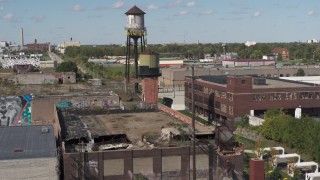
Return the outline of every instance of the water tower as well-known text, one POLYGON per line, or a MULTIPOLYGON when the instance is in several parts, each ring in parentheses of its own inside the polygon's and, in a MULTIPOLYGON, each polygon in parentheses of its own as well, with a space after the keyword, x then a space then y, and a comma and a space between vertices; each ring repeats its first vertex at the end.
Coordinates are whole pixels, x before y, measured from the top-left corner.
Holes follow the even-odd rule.
POLYGON ((125 29, 127 38, 126 43, 126 64, 125 73, 126 83, 129 83, 130 79, 130 61, 132 53, 131 50, 131 40, 133 40, 133 52, 135 71, 135 80, 136 78, 135 87, 135 93, 139 92, 138 91, 138 85, 137 81, 138 77, 138 43, 140 43, 140 52, 143 52, 145 49, 145 41, 144 37, 146 34, 146 29, 144 25, 144 16, 145 12, 144 12, 136 6, 133 6, 132 8, 125 13, 127 17, 127 23, 125 29))
POLYGON ((159 53, 149 51, 147 52, 140 53, 139 58, 139 67, 138 74, 141 79, 141 84, 142 90, 141 95, 143 102, 152 106, 157 104, 158 98, 158 77, 162 75, 160 74, 159 61, 159 53))

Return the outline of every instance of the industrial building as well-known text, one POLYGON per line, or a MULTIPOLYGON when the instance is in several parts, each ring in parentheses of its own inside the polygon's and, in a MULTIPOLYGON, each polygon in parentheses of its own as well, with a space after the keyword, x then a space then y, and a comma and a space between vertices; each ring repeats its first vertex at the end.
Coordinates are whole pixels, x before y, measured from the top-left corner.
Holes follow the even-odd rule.
POLYGON ((192 85, 192 77, 186 77, 185 90, 185 104, 188 109, 192 110, 192 87, 195 92, 194 98, 195 100, 195 106, 196 112, 208 118, 209 121, 215 121, 219 120, 223 122, 231 129, 235 129, 235 121, 248 114, 258 116, 262 116, 265 111, 272 108, 284 110, 293 115, 295 114, 296 108, 302 108, 302 114, 307 114, 311 116, 319 116, 320 108, 320 86, 312 83, 297 82, 288 80, 273 78, 265 78, 250 76, 242 76, 223 75, 219 76, 200 76, 195 79, 194 88, 192 85))
POLYGON ((54 73, 43 73, 39 72, 38 73, 34 73, 16 74, 14 80, 16 84, 30 84, 28 85, 35 84, 72 84, 76 83, 76 75, 74 72, 54 73))
POLYGON ((260 66, 264 66, 275 65, 275 60, 271 60, 257 59, 227 59, 222 61, 222 66, 225 67, 245 67, 260 66))
POLYGON ((168 87, 177 86, 184 86, 185 76, 191 76, 191 70, 190 66, 195 66, 194 70, 195 76, 214 75, 251 75, 265 77, 271 77, 275 78, 284 77, 291 77, 295 75, 299 69, 303 69, 306 76, 315 76, 320 75, 320 70, 318 65, 308 65, 300 66, 296 65, 292 66, 270 66, 248 67, 223 67, 215 65, 194 64, 187 66, 182 67, 166 68, 161 68, 161 75, 159 78, 159 83, 160 87, 168 87))
MULTIPOLYGON (((152 179, 192 179, 192 149, 189 137, 190 133, 185 123, 163 112, 142 112, 112 113, 108 114, 102 113, 96 113, 78 110, 79 111, 61 111, 60 120, 61 127, 63 164, 64 170, 64 179, 82 178, 91 179, 133 179, 140 176, 152 179)), ((210 179, 221 179, 225 177, 236 179, 242 179, 243 171, 243 149, 232 145, 231 150, 227 153, 224 151, 218 151, 213 139, 212 127, 200 126, 196 126, 197 132, 196 136, 199 142, 196 148, 196 158, 197 178, 210 179)))
POLYGON ((45 180, 55 180, 59 179, 59 163, 57 155, 56 140, 55 141, 53 126, 51 125, 42 125, 40 126, 27 126, 5 127, 0 127, 0 179, 22 179, 45 180))

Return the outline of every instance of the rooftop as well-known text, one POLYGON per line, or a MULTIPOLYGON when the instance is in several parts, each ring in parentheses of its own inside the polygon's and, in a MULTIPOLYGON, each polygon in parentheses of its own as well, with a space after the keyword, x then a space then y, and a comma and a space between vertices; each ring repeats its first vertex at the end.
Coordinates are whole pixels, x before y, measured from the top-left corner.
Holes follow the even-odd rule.
POLYGON ((140 14, 145 14, 145 12, 141 10, 141 9, 136 6, 133 6, 132 8, 128 10, 125 14, 127 15, 140 14))
POLYGON ((52 125, 40 126, 20 126, 10 127, 12 126, 4 127, 0 127, 0 160, 7 159, 12 159, 33 158, 56 157, 56 147, 54 133, 52 125))
MULTIPOLYGON (((161 138, 162 128, 174 128, 185 131, 188 131, 188 124, 176 119, 161 111, 153 112, 141 112, 119 113, 112 113, 114 114, 104 113, 97 114, 89 113, 87 115, 75 112, 68 112, 64 111, 62 116, 65 120, 65 129, 67 133, 65 137, 62 129, 62 140, 67 141, 66 146, 77 145, 79 139, 86 140, 82 142, 88 142, 93 138, 95 143, 101 143, 101 141, 111 144, 110 142, 115 142, 117 138, 126 139, 123 143, 130 143, 131 148, 145 148, 141 146, 141 141, 143 141, 143 137, 154 140, 154 146, 163 146, 159 139, 161 138)), ((196 127, 198 133, 212 133, 210 126, 204 127, 196 127)))
MULTIPOLYGON (((264 85, 258 84, 260 85, 253 85, 253 89, 272 88, 291 88, 308 87, 312 87, 316 85, 313 83, 302 82, 284 79, 272 78, 264 78, 266 79, 266 83, 264 85)), ((199 78, 196 80, 200 80, 215 83, 223 85, 226 85, 227 81, 227 75, 216 75, 214 76, 200 76, 196 77, 199 78)), ((257 77, 252 77, 253 79, 257 77)), ((260 77, 259 77, 260 79, 262 78, 260 77)))

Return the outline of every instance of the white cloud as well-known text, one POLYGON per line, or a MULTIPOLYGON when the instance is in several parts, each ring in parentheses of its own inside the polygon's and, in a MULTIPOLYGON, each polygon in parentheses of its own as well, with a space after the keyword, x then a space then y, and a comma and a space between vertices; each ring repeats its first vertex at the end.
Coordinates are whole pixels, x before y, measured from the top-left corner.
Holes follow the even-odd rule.
POLYGON ((180 0, 176 0, 175 2, 167 4, 166 8, 167 7, 168 8, 172 8, 177 7, 182 5, 182 1, 180 0))
POLYGON ((2 6, 0 6, 0 11, 4 9, 4 7, 2 6))
POLYGON ((36 22, 41 22, 46 18, 43 16, 32 16, 31 19, 32 20, 36 22))
POLYGON ((158 6, 156 6, 152 4, 153 5, 150 5, 146 8, 149 10, 157 10, 158 8, 158 6))
POLYGON ((185 6, 192 7, 196 6, 196 2, 195 1, 191 1, 185 4, 187 5, 185 6))
POLYGON ((83 11, 84 9, 81 5, 77 4, 75 4, 72 8, 72 10, 76 12, 83 11))
POLYGON ((317 14, 314 10, 310 10, 309 12, 308 10, 308 15, 311 16, 317 16, 317 14))
POLYGON ((13 21, 14 15, 12 13, 8 13, 4 15, 3 14, 2 19, 3 19, 7 21, 13 21))
POLYGON ((124 5, 125 4, 121 1, 118 1, 114 3, 112 7, 112 8, 116 9, 119 9, 123 7, 124 5))
POLYGON ((188 14, 188 11, 181 11, 177 14, 175 15, 179 16, 183 16, 188 14))
POLYGON ((253 16, 256 17, 261 16, 261 12, 259 11, 255 11, 257 12, 254 12, 253 16))

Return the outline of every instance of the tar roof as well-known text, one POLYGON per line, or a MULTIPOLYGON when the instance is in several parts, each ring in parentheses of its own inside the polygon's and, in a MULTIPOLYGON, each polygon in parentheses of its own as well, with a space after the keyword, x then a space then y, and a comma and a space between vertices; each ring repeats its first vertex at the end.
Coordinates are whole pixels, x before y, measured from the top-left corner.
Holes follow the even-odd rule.
POLYGON ((52 125, 48 125, 44 126, 30 126, 0 127, 0 159, 12 159, 33 158, 56 157, 56 148, 53 127, 52 125))
POLYGON ((135 14, 145 14, 145 12, 141 10, 141 9, 136 6, 134 6, 124 14, 128 15, 132 14, 130 15, 135 14))
POLYGON ((227 82, 227 76, 225 75, 219 75, 217 76, 199 76, 199 80, 200 78, 201 80, 215 83, 220 84, 226 84, 227 82))
MULTIPOLYGON (((266 88, 285 88, 304 87, 310 87, 314 86, 314 84, 301 82, 297 82, 295 81, 282 79, 274 78, 266 78, 266 84, 262 85, 254 85, 253 83, 253 89, 266 88)), ((212 75, 210 76, 198 76, 197 79, 204 81, 225 85, 227 84, 227 75, 212 75)), ((257 77, 252 77, 253 79, 257 77)), ((190 76, 187 77, 191 78, 190 76)), ((240 77, 242 76, 237 76, 240 77)))

